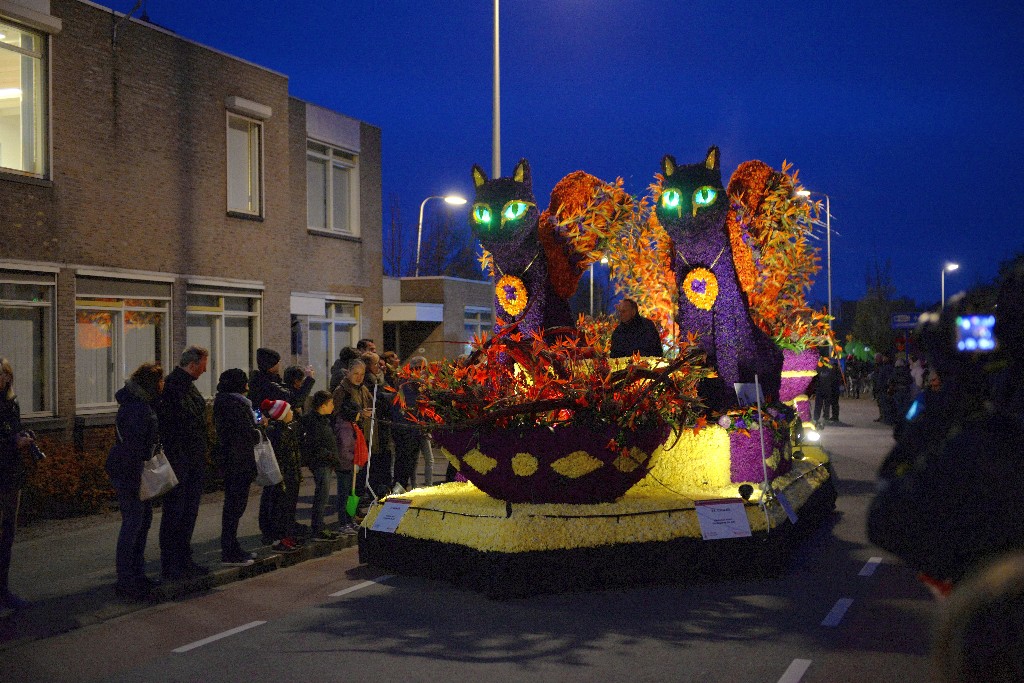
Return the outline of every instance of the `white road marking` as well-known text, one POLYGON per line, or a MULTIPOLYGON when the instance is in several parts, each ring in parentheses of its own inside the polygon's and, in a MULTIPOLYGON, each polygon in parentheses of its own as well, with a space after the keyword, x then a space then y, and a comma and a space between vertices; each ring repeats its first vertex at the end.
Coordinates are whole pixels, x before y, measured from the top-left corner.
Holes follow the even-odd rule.
POLYGON ((183 653, 210 643, 250 629, 262 625, 267 621, 255 621, 223 632, 175 649, 171 652, 178 653, 183 653))
POLYGON ((822 626, 835 627, 841 622, 846 612, 853 603, 853 599, 849 598, 841 598, 836 603, 820 625, 822 626))
POLYGON ((777 683, 799 683, 805 673, 811 664, 813 660, 803 659, 794 659, 777 683))
POLYGON ((373 580, 361 583, 328 595, 330 597, 339 597, 383 582, 393 577, 391 575, 383 575, 373 580))
POLYGON ((872 576, 878 567, 882 562, 882 557, 871 557, 869 560, 860 571, 858 576, 867 577, 872 576))

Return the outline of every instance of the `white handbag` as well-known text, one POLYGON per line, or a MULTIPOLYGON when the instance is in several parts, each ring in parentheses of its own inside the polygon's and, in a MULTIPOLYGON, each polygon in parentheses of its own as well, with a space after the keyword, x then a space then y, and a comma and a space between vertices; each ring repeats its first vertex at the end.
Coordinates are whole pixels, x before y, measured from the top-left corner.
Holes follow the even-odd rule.
POLYGON ((260 438, 260 442, 254 446, 254 455, 257 467, 257 475, 255 483, 260 486, 271 486, 281 483, 283 479, 272 445, 267 437, 261 433, 260 438))
POLYGON ((176 475, 163 450, 162 446, 158 444, 153 456, 144 463, 140 485, 140 500, 145 501, 160 496, 168 492, 179 483, 176 475))

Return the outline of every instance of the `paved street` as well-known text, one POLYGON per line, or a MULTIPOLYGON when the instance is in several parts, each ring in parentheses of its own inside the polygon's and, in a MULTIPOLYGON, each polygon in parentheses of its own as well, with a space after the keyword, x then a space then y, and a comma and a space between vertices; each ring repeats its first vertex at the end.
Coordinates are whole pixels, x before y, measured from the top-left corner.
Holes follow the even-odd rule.
POLYGON ((422 579, 384 576, 358 563, 354 548, 64 633, 19 645, 0 653, 0 681, 185 681, 392 680, 631 681, 924 681, 929 680, 929 632, 936 605, 911 572, 865 541, 864 519, 873 490, 875 469, 891 443, 890 430, 871 421, 878 413, 870 400, 842 402, 843 424, 825 428, 825 445, 833 454, 839 479, 838 512, 831 527, 820 529, 799 551, 780 578, 549 596, 500 603, 422 579))

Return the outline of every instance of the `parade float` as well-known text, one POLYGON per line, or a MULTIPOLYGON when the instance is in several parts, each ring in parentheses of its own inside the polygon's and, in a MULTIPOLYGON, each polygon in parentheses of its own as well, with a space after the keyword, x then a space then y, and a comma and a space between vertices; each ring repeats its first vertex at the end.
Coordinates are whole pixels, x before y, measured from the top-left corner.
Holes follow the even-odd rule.
POLYGON ((361 560, 388 571, 440 579, 498 598, 774 572, 783 567, 794 545, 834 510, 835 491, 827 454, 793 438, 800 423, 792 400, 805 390, 806 374, 786 375, 788 357, 817 359, 823 314, 813 312, 803 300, 815 263, 804 234, 813 222, 807 206, 795 201, 795 177, 752 161, 739 167, 727 192, 721 183, 717 147, 701 163, 681 166, 667 156, 649 196, 635 200, 621 187, 578 171, 559 182, 545 211, 537 209, 525 159, 509 178, 490 179, 474 166, 477 194, 470 221, 486 251, 481 262, 494 281, 498 322, 494 336, 475 341, 475 353, 458 363, 434 364, 415 377, 421 400, 408 409, 464 480, 387 497, 370 508, 359 537, 361 560), (667 351, 665 358, 608 358, 611 321, 590 318, 570 321, 566 302, 590 262, 607 257, 619 291, 636 300, 643 314, 659 323, 667 351), (783 263, 798 273, 775 272, 783 263))

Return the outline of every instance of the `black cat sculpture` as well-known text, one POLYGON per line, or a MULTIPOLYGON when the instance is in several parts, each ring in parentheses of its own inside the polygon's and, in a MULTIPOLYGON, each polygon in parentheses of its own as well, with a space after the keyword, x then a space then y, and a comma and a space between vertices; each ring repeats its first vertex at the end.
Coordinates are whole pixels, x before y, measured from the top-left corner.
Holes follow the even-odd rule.
POLYGON ((713 408, 724 409, 738 404, 734 383, 752 383, 756 373, 765 399, 776 400, 779 393, 783 355, 781 350, 751 319, 746 298, 739 284, 726 225, 726 219, 730 208, 729 199, 722 184, 718 148, 712 146, 703 162, 679 166, 670 154, 663 157, 662 168, 664 178, 656 209, 658 219, 673 243, 672 264, 679 290, 679 300, 676 318, 681 335, 694 331, 719 377, 705 398, 713 408))
POLYGON ((512 176, 490 179, 479 165, 474 165, 472 171, 476 193, 470 219, 473 234, 492 255, 496 285, 496 310, 499 318, 506 323, 516 322, 523 333, 573 326, 573 319, 567 299, 558 295, 550 281, 548 256, 540 240, 538 229, 539 213, 533 193, 530 166, 524 158, 516 165, 512 176))

